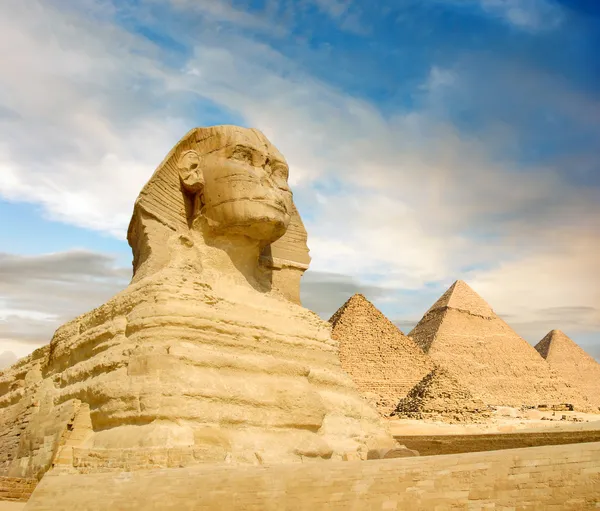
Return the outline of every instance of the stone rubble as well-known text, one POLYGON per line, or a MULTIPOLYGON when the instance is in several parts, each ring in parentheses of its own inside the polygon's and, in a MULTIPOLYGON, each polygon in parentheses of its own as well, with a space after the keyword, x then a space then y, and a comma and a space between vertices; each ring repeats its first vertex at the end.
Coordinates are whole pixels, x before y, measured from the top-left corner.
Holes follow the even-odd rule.
POLYGON ((483 401, 474 397, 470 391, 465 388, 446 370, 440 367, 436 367, 428 374, 410 391, 406 397, 400 400, 393 414, 400 418, 419 419, 455 423, 473 422, 471 423, 484 422, 491 416, 489 407, 485 405, 483 401))

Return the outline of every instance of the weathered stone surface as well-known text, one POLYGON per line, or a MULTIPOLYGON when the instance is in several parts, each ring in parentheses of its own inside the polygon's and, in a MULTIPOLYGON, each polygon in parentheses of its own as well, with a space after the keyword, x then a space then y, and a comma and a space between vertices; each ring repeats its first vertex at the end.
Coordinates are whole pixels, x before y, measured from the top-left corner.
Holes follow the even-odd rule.
POLYGON ((18 478, 39 478, 49 469, 80 403, 73 400, 67 400, 59 403, 55 402, 57 391, 51 380, 44 378, 42 374, 50 350, 48 346, 36 351, 7 370, 0 374, 0 475, 18 478))
POLYGON ((430 358, 410 339, 401 332, 390 320, 362 295, 356 294, 347 301, 330 319, 332 326, 332 337, 339 342, 340 359, 343 368, 351 377, 363 395, 373 401, 382 415, 387 416, 394 410, 400 398, 404 397, 411 388, 433 369, 434 365, 430 358))
POLYGON ((367 460, 384 459, 394 459, 399 458, 419 456, 419 452, 414 450, 409 449, 405 446, 400 446, 395 448, 389 449, 376 449, 368 451, 367 460))
POLYGON ((577 389, 580 393, 586 397, 594 408, 600 410, 600 364, 560 330, 552 330, 534 347, 548 363, 564 380, 577 389))
POLYGON ((459 509, 470 510, 578 510, 597 509, 600 501, 600 442, 440 456, 425 456, 355 462, 350 461, 253 467, 203 466, 120 474, 114 473, 78 475, 71 477, 48 474, 38 486, 27 505, 25 511, 50 511, 80 509, 91 511, 133 511, 143 510, 170 511, 257 510, 266 511, 289 510, 333 511, 407 510, 422 511, 459 509))
POLYGON ((531 345, 519 336, 500 318, 493 311, 487 303, 464 282, 457 280, 427 312, 409 335, 437 364, 447 369, 458 382, 487 404, 511 406, 570 403, 574 403, 581 409, 589 409, 590 403, 584 396, 579 396, 575 389, 564 382, 531 345))
POLYGON ((445 369, 436 367, 419 382, 408 394, 405 398, 401 399, 393 414, 402 418, 438 420, 445 422, 481 422, 486 420, 490 415, 488 408, 480 399, 476 399, 469 390, 464 387, 445 369))
POLYGON ((34 490, 38 482, 38 479, 26 478, 20 478, 0 477, 0 504, 7 501, 16 502, 26 502, 29 498, 34 490))
POLYGON ((349 452, 364 458, 369 449, 395 445, 374 409, 367 405, 340 366, 337 342, 330 337, 330 325, 298 304, 299 278, 309 262, 305 231, 293 203, 285 159, 259 131, 227 126, 191 130, 172 150, 143 189, 136 203, 127 238, 133 250, 134 277, 130 285, 107 303, 59 328, 48 346, 0 375, 1 474, 39 477, 53 464, 58 471, 114 471, 176 466, 217 461, 238 464, 256 464, 306 460, 340 459, 349 452))

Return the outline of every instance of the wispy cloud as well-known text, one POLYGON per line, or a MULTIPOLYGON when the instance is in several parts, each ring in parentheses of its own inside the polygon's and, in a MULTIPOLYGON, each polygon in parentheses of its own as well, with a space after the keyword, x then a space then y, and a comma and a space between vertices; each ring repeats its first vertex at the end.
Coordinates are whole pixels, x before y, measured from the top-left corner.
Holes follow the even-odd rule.
POLYGON ((280 5, 274 2, 270 2, 271 7, 259 12, 250 12, 237 6, 235 2, 227 0, 159 0, 158 4, 163 3, 171 6, 188 16, 193 15, 199 15, 208 20, 219 23, 228 23, 240 28, 260 31, 261 32, 268 31, 276 35, 280 36, 286 33, 285 24, 274 15, 281 12, 280 5))
POLYGON ((462 9, 474 7, 486 15, 497 19, 508 25, 520 30, 534 33, 552 30, 560 27, 565 18, 565 13, 563 8, 557 0, 433 0, 434 3, 448 5, 462 9))
POLYGON ((556 28, 561 25, 564 15, 562 8, 559 3, 554 0, 478 0, 483 10, 491 15, 496 16, 513 25, 522 29, 536 31, 550 30, 556 28))
POLYGON ((421 89, 431 93, 437 91, 441 88, 451 86, 455 84, 457 79, 456 73, 449 69, 445 69, 435 65, 431 67, 427 80, 421 85, 421 89))

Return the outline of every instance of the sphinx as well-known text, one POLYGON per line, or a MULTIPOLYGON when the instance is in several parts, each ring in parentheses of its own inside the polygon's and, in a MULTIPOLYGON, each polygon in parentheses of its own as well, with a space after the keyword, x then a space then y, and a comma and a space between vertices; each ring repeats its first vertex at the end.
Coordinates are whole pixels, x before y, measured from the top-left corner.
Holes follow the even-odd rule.
POLYGON ((133 252, 133 277, 129 286, 103 305, 58 328, 50 343, 0 375, 0 475, 39 477, 51 467, 87 472, 175 466, 209 462, 248 464, 337 459, 366 459, 368 450, 393 447, 395 443, 375 411, 360 396, 350 378, 341 369, 336 341, 331 338, 329 324, 300 305, 300 278, 310 262, 305 231, 288 184, 288 166, 284 158, 260 131, 231 126, 194 129, 180 140, 157 169, 137 198, 127 237, 133 252))

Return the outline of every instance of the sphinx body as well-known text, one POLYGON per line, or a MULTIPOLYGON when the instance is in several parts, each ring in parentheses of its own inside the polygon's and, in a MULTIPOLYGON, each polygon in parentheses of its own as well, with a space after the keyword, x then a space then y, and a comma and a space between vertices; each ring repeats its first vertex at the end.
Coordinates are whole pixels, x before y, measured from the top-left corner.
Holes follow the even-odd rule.
POLYGON ((256 463, 335 459, 348 455, 365 458, 368 449, 394 445, 376 413, 359 395, 349 377, 342 371, 329 324, 299 304, 299 280, 309 261, 305 231, 294 204, 287 180, 288 168, 284 158, 259 131, 227 126, 193 129, 171 151, 139 195, 127 235, 134 254, 134 275, 130 285, 107 303, 59 328, 48 345, 0 375, 0 444, 0 475, 38 477, 51 466, 76 471, 117 470, 207 462, 256 463))

